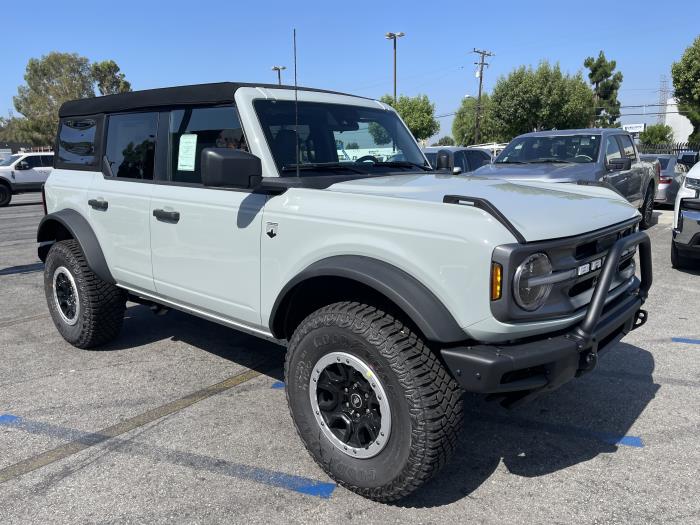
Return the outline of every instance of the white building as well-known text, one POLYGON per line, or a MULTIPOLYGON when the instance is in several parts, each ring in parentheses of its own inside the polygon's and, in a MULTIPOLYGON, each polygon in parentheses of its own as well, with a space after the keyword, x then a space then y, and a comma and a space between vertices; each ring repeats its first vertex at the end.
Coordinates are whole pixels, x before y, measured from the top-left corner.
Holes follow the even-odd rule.
POLYGON ((679 113, 677 102, 673 97, 667 100, 666 109, 666 113, 664 116, 664 123, 672 128, 673 132, 673 138, 674 142, 687 142, 689 137, 693 130, 693 126, 687 117, 679 113))

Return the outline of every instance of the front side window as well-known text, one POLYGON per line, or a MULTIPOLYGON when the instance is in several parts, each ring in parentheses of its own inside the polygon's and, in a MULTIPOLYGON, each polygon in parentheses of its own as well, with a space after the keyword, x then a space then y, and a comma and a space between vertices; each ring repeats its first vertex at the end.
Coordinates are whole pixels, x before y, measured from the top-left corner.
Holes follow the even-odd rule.
POLYGON ((609 162, 614 159, 621 159, 622 157, 618 143, 613 136, 606 139, 606 162, 610 163, 609 162))
POLYGON ((514 139, 501 153, 495 163, 592 163, 597 159, 600 145, 600 135, 564 135, 560 136, 527 136, 514 139))
POLYGON ((40 156, 36 155, 32 155, 24 158, 22 162, 26 163, 27 166, 31 169, 35 168, 40 167, 42 166, 40 156))
POLYGON ((98 120, 95 118, 70 118, 62 120, 59 134, 58 147, 59 162, 84 166, 89 165, 95 165, 97 162, 96 155, 96 137, 99 135, 98 130, 98 120))
POLYGON ((191 183, 201 183, 201 151, 206 148, 227 148, 248 151, 247 146, 237 113, 233 106, 226 107, 192 108, 175 110, 171 111, 169 137, 170 147, 169 176, 171 181, 191 183))
POLYGON ((118 114, 109 116, 106 147, 106 156, 110 166, 112 174, 116 177, 133 179, 152 180, 154 176, 155 142, 156 138, 158 113, 136 113, 134 114, 118 114))
POLYGON ((309 102, 299 102, 297 109, 292 101, 256 100, 254 105, 269 146, 279 170, 283 176, 294 175, 297 163, 304 169, 302 175, 307 175, 328 165, 341 165, 360 173, 372 173, 376 170, 386 169, 388 163, 394 168, 402 166, 426 168, 426 163, 413 137, 393 111, 347 105, 309 102))
POLYGON ((625 156, 630 159, 636 159, 636 155, 635 151, 634 146, 631 139, 628 135, 619 135, 619 137, 625 156))

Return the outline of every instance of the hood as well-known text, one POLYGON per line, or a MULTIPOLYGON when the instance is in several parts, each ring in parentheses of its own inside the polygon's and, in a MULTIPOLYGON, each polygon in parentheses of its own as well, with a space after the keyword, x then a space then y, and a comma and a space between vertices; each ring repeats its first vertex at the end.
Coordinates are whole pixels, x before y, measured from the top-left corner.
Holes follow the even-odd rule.
POLYGON ((561 182, 565 182, 574 181, 582 179, 590 179, 590 175, 594 172, 597 166, 593 163, 553 163, 519 164, 494 163, 480 167, 473 174, 482 177, 514 178, 526 180, 545 180, 561 182))
POLYGON ((544 182, 518 181, 459 176, 428 174, 415 175, 407 174, 353 180, 335 184, 329 187, 330 191, 391 197, 424 202, 442 203, 445 195, 454 195, 483 198, 492 203, 520 232, 528 242, 572 236, 606 227, 638 216, 637 210, 618 194, 604 187, 544 182))

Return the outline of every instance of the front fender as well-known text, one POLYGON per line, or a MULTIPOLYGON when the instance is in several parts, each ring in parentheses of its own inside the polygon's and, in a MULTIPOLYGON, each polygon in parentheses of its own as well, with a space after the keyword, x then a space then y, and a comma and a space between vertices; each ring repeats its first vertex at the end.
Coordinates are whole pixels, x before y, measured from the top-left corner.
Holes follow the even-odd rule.
POLYGON ((44 262, 51 246, 55 242, 69 238, 75 239, 79 243, 91 270, 104 281, 114 284, 115 281, 109 269, 97 237, 87 220, 77 211, 70 209, 65 209, 45 216, 40 223, 37 232, 37 240, 40 244, 38 251, 39 258, 44 262))

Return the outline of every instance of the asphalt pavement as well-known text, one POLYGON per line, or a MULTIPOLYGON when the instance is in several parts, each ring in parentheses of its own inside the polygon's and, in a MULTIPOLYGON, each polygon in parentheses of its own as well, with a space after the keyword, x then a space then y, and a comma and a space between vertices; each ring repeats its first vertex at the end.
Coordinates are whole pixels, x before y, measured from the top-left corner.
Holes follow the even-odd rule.
POLYGON ((311 459, 295 433, 286 405, 282 380, 283 348, 178 312, 155 317, 146 306, 129 305, 122 335, 104 350, 82 351, 64 342, 49 319, 44 295, 42 266, 36 255, 35 231, 43 213, 36 195, 21 195, 0 212, 0 519, 4 523, 405 523, 700 523, 700 321, 700 269, 681 272, 670 267, 671 209, 656 210, 656 223, 649 231, 653 243, 654 283, 647 306, 649 321, 606 354, 595 371, 520 409, 509 411, 472 394, 465 397, 466 416, 456 455, 440 475, 404 502, 390 505, 371 502, 335 485, 311 459))

